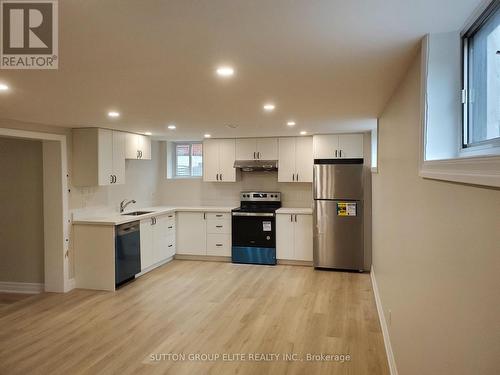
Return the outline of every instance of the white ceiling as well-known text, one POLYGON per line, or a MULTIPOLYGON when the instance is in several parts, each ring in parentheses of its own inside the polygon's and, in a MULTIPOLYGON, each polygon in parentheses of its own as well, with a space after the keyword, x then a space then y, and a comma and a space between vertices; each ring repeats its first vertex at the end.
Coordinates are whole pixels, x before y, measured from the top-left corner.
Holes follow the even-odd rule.
POLYGON ((141 132, 152 131, 154 135, 177 139, 200 139, 206 131, 216 137, 279 135, 293 135, 304 129, 311 133, 370 129, 416 53, 420 39, 428 32, 439 32, 459 29, 482 0, 165 0, 66 0, 59 1, 60 23, 59 31, 60 49, 59 71, 0 71, 0 80, 8 83, 13 90, 0 96, 0 118, 69 127, 98 126, 141 132), (232 79, 222 80, 214 75, 215 66, 224 63, 233 65, 237 73, 232 79), (262 112, 262 103, 273 100, 277 107, 273 114, 262 112), (119 110, 123 115, 117 120, 109 120, 105 114, 111 109, 119 110), (292 129, 286 127, 287 119, 294 119, 298 124, 292 129), (178 125, 175 131, 166 130, 169 122, 178 125), (236 129, 227 128, 228 123, 238 125, 236 129))

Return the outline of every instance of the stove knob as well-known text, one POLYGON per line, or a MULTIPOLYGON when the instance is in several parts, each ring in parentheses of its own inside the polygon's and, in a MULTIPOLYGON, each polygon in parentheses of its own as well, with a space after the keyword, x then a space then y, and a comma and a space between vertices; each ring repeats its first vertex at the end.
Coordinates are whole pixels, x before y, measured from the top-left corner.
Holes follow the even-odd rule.
POLYGON ((266 239, 269 240, 270 240, 270 236, 266 236, 266 239))

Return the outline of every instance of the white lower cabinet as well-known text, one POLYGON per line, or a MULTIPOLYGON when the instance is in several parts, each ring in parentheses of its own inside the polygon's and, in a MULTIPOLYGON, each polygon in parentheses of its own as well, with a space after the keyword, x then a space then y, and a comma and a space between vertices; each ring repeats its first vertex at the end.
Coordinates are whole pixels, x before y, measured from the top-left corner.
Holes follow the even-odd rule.
POLYGON ((313 257, 312 215, 306 214, 276 214, 276 233, 277 259, 284 260, 289 260, 312 261, 313 257))
POLYGON ((163 261, 171 257, 175 254, 175 237, 175 219, 173 214, 165 214, 141 220, 140 225, 141 264, 141 272, 149 268, 155 264, 163 261))
POLYGON ((231 256, 231 215, 228 213, 212 212, 177 212, 177 254, 183 255, 220 256, 231 256))

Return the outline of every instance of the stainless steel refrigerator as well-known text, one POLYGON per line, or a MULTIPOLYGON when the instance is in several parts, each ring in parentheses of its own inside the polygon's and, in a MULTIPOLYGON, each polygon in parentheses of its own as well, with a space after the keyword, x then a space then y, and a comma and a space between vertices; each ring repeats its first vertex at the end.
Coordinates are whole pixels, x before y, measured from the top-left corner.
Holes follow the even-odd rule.
POLYGON ((318 268, 327 268, 364 271, 364 204, 363 200, 364 194, 364 167, 362 159, 333 159, 325 160, 315 160, 313 183, 314 211, 313 215, 314 229, 313 242, 314 266, 318 268))

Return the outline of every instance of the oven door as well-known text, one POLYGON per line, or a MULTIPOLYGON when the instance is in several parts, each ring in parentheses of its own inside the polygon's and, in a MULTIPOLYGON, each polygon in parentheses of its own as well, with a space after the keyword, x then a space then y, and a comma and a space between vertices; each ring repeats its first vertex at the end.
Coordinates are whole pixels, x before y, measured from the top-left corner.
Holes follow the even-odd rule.
POLYGON ((275 215, 270 213, 233 212, 232 219, 232 262, 237 263, 267 264, 276 265, 276 249, 275 226, 275 215))

